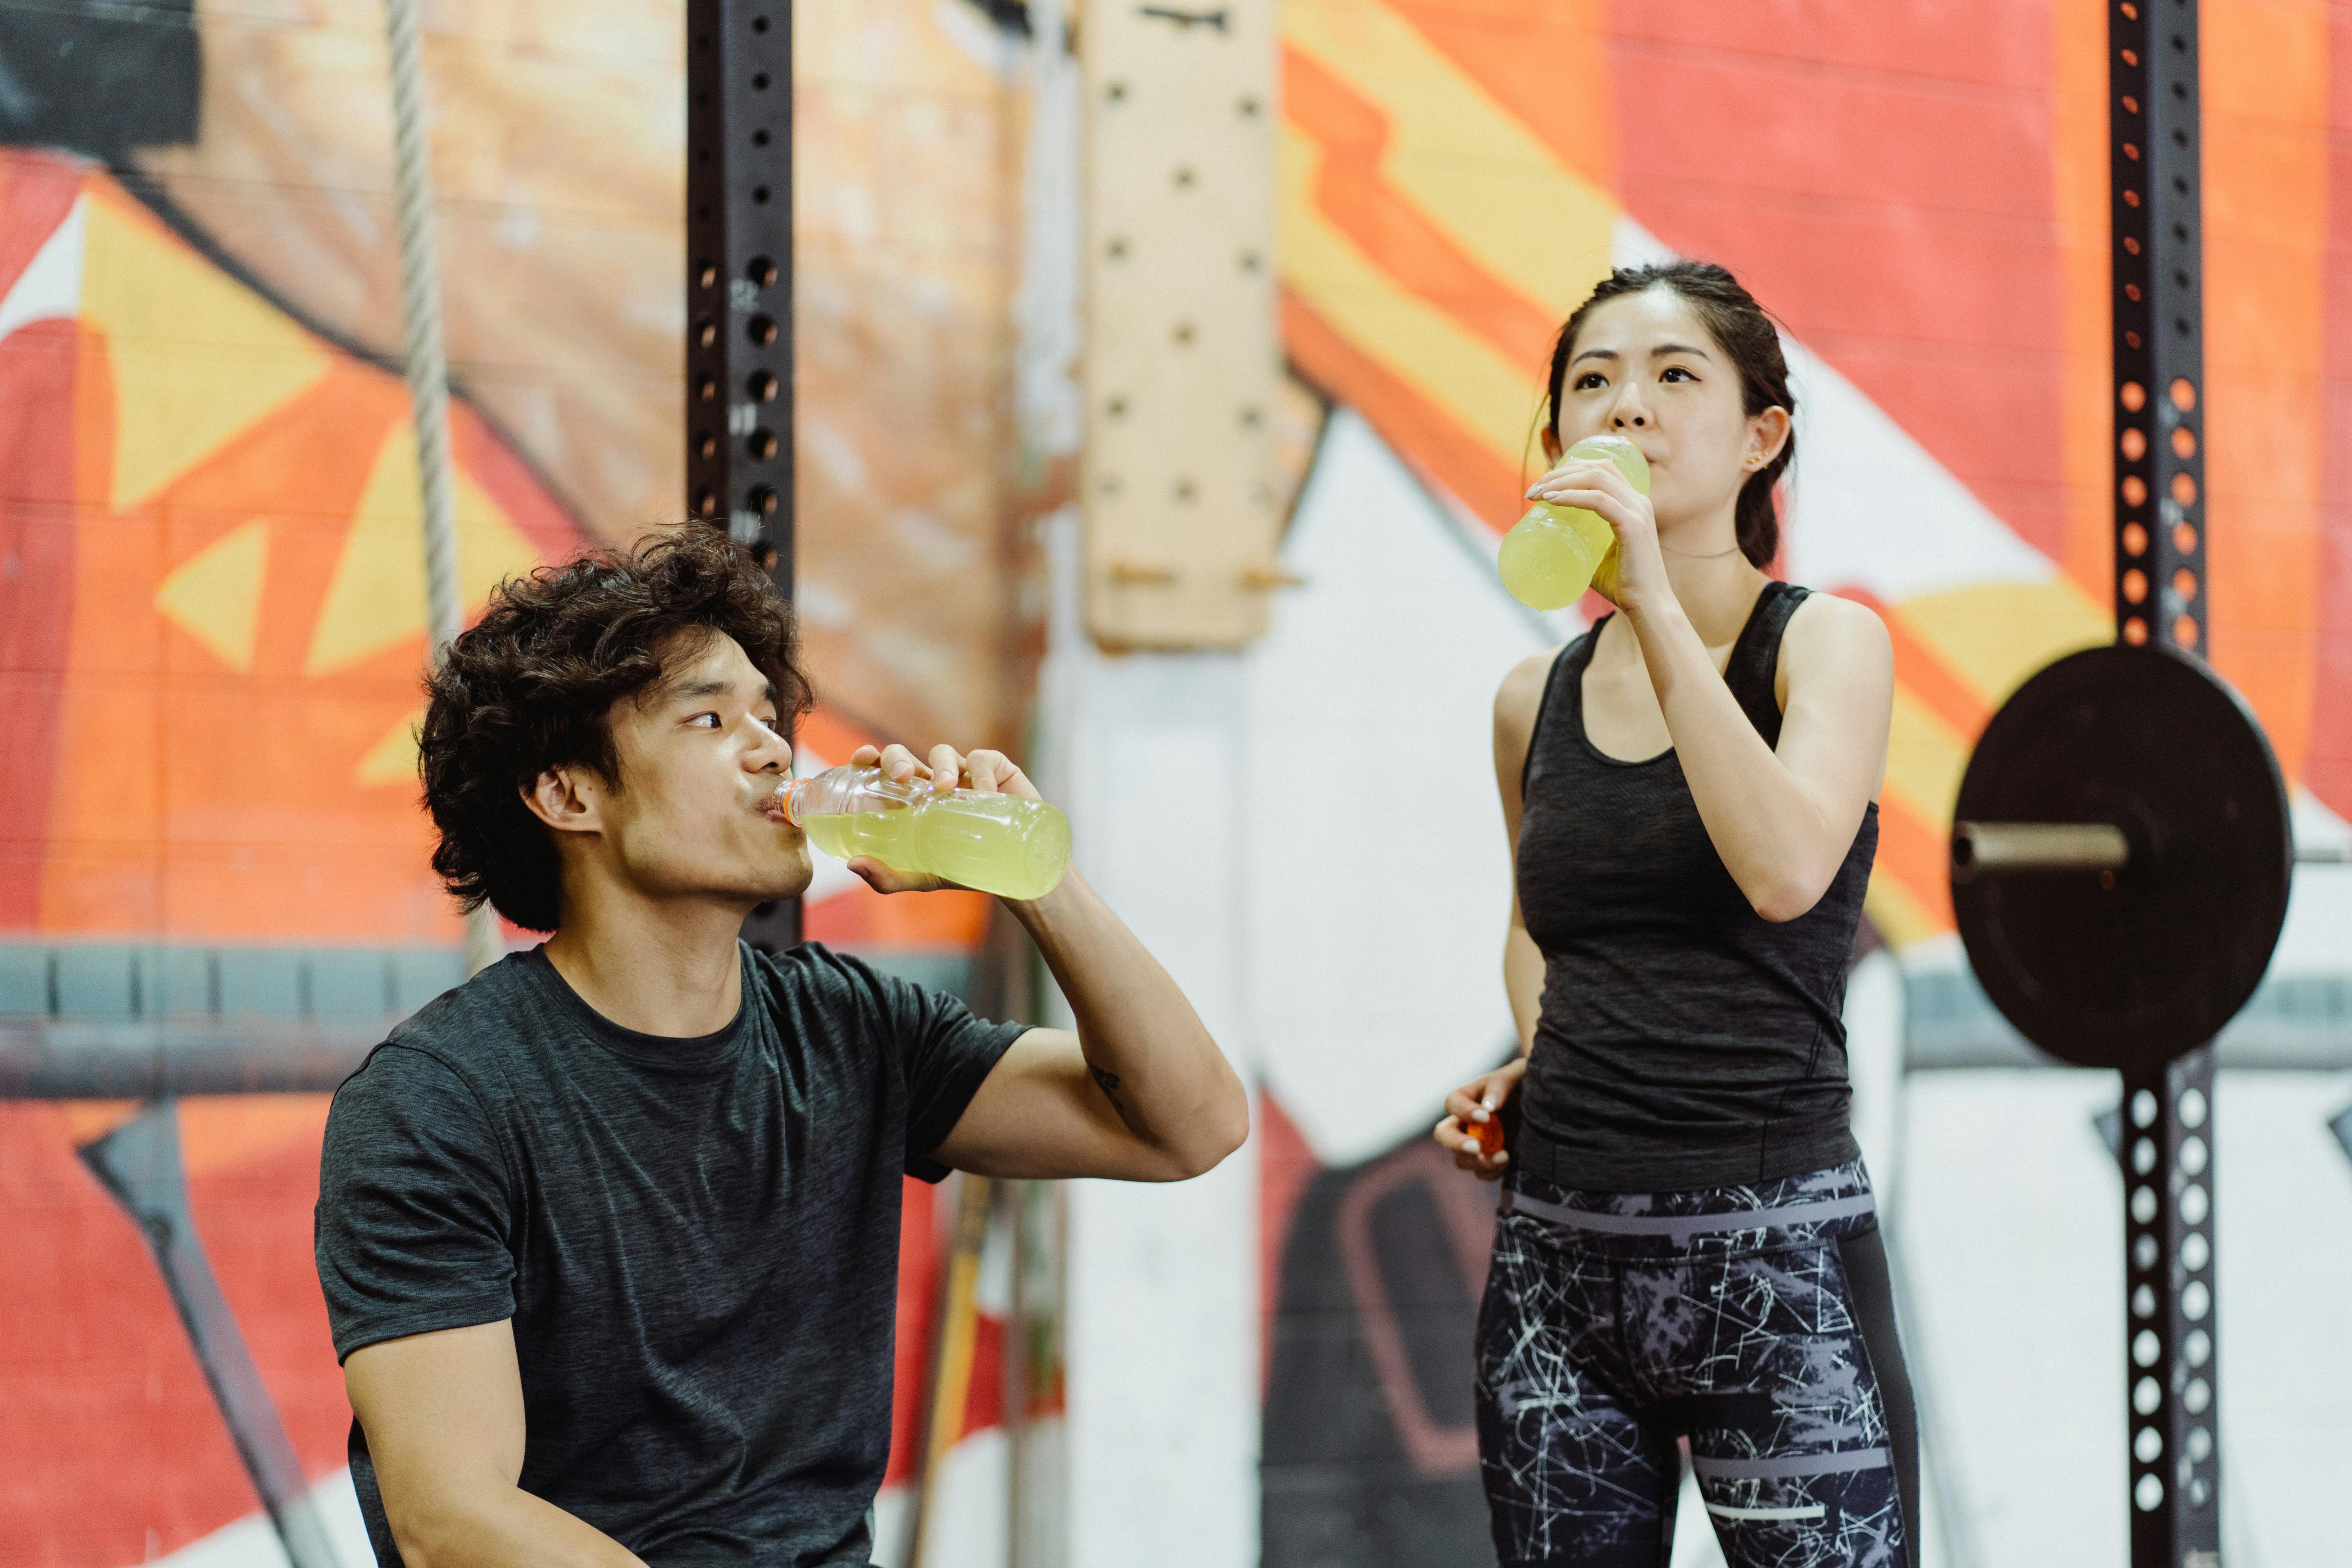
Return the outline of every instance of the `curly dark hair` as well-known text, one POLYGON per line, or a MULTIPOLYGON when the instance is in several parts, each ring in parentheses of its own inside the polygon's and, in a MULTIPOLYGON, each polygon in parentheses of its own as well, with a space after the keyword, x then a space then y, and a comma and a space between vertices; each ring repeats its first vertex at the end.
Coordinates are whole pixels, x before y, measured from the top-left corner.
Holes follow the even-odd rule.
POLYGON ((794 613, 746 552, 716 528, 691 523, 658 531, 628 551, 599 550, 500 584, 481 620, 457 637, 425 683, 429 701, 418 742, 424 801, 439 834, 432 868, 468 911, 487 902, 519 928, 549 932, 559 927, 560 865, 551 833, 524 805, 523 795, 548 768, 583 765, 618 787, 620 771, 609 720, 614 704, 655 689, 677 662, 698 656, 713 635, 731 636, 774 687, 781 715, 788 720, 812 705, 810 688, 800 667, 794 613))
MULTIPOLYGON (((1555 342, 1548 379, 1548 423, 1556 440, 1565 373, 1580 328, 1593 307, 1607 300, 1663 286, 1687 301, 1736 366, 1742 386, 1744 412, 1752 416, 1778 405, 1794 416, 1797 405, 1776 326, 1771 318, 1727 269, 1712 262, 1681 258, 1671 262, 1616 268, 1568 319, 1555 342)), ((1798 438, 1792 428, 1774 459, 1746 479, 1736 503, 1735 539, 1746 559, 1759 568, 1768 568, 1780 549, 1780 522, 1774 500, 1774 487, 1793 461, 1798 438)))

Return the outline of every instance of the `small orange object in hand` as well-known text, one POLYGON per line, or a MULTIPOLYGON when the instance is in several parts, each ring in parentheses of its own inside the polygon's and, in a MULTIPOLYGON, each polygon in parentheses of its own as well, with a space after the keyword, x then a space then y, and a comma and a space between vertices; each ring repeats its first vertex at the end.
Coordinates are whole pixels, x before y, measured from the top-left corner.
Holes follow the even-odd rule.
POLYGON ((1504 1149, 1505 1131, 1499 1116, 1490 1111, 1485 1121, 1470 1122, 1467 1131, 1476 1140, 1483 1155, 1490 1159, 1504 1149))

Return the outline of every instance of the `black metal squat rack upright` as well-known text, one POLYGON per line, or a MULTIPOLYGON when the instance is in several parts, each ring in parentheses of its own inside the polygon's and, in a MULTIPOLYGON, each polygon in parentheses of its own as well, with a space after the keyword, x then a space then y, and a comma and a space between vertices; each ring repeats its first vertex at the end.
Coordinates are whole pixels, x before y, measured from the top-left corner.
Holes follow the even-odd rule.
POLYGON ((773 547, 775 581, 790 595, 793 521, 792 111, 791 6, 788 0, 690 0, 688 9, 687 470, 688 515, 726 527, 742 543, 773 547))
MULTIPOLYGON (((2135 646, 2154 641, 2204 658, 2208 649, 2202 414, 2201 201, 2197 0, 2112 0, 2109 20, 2114 366, 2116 401, 2116 609, 2119 640, 2135 646)), ((2133 1568, 2219 1568, 2220 1552, 2212 1142, 2213 1051, 2209 1044, 2158 1068, 2125 1072, 2121 1147, 2126 1194, 2127 1384, 2133 1568)))
MULTIPOLYGON (((688 516, 725 529, 761 555, 780 595, 794 595, 792 0, 689 0, 686 10, 688 112, 685 443, 688 516)), ((745 935, 763 947, 789 946, 800 938, 800 901, 789 900, 756 911, 745 935)))

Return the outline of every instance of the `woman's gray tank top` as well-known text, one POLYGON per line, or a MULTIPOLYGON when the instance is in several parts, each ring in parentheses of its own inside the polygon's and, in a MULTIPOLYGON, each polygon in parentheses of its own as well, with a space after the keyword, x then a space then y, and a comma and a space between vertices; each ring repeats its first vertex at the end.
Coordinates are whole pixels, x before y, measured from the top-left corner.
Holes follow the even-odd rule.
MULTIPOLYGON (((1758 916, 1712 847, 1674 750, 1632 763, 1605 756, 1591 744, 1583 722, 1581 679, 1607 616, 1555 658, 1521 776, 1524 805, 1516 868, 1521 914, 1547 964, 1542 1005, 1525 1084, 1516 1163, 1564 1187, 1608 1191, 1666 1191, 1760 1182, 1853 1160, 1842 1011, 1849 960, 1879 830, 1873 803, 1840 869, 1818 904, 1799 919, 1775 923, 1758 916)), ((1768 583, 1734 647, 1723 678, 1767 744, 1777 745, 1782 722, 1773 687, 1783 631, 1807 590, 1768 583)))

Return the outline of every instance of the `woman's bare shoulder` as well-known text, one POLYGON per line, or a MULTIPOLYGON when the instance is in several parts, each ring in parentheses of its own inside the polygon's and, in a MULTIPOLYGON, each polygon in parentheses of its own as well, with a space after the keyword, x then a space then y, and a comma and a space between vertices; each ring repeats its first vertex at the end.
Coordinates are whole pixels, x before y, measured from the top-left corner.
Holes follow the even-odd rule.
POLYGON ((1495 714, 1498 725, 1512 721, 1532 725, 1551 669, 1566 645, 1561 645, 1530 655, 1517 663, 1504 677, 1495 698, 1495 714))
POLYGON ((1833 594, 1816 592, 1809 595, 1791 615, 1782 639, 1778 674, 1783 709, 1791 682, 1811 683, 1825 678, 1840 688, 1858 684, 1868 689, 1893 679, 1894 655, 1891 636, 1878 614, 1868 605, 1833 594))

